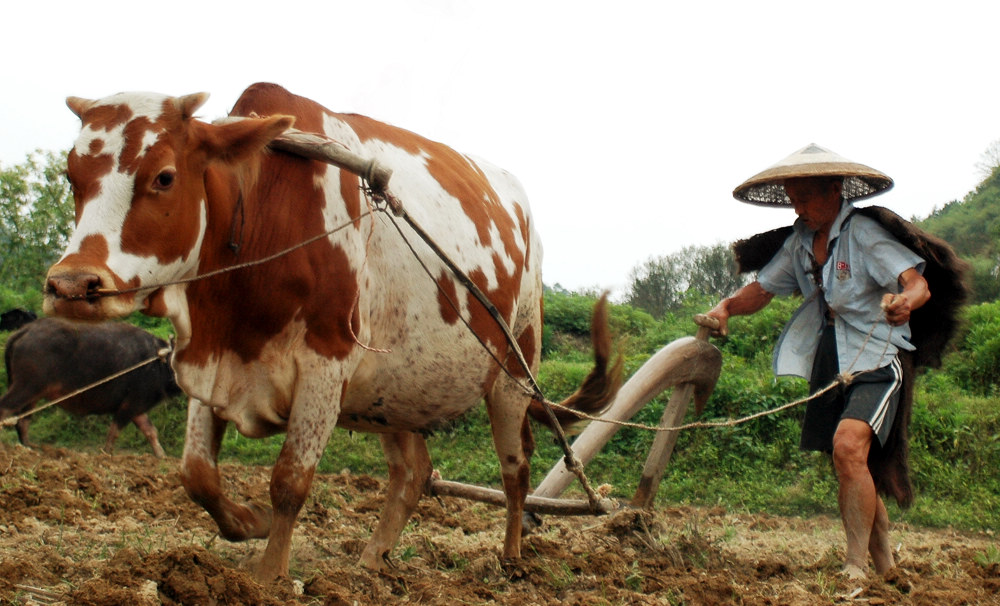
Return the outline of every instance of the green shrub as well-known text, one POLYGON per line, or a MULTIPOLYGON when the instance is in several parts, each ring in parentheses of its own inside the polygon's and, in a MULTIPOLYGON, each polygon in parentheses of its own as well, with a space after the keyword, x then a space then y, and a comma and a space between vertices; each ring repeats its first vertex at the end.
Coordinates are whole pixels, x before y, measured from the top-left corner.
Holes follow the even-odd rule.
POLYGON ((1000 383, 1000 302, 981 304, 965 308, 963 313, 962 324, 954 343, 955 352, 945 359, 945 367, 963 389, 979 395, 995 394, 1000 383))

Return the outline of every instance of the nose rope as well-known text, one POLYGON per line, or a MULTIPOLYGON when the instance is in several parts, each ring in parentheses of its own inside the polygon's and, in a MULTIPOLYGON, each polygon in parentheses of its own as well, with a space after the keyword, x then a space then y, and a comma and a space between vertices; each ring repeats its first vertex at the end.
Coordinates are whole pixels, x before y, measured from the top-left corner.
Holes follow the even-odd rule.
POLYGON ((52 292, 47 293, 57 298, 68 300, 83 300, 127 294, 148 290, 154 290, 170 286, 190 283, 230 272, 263 264, 277 259, 297 250, 349 227, 360 219, 374 214, 374 210, 370 209, 357 218, 352 219, 337 227, 309 238, 297 244, 263 258, 221 268, 186 278, 123 289, 99 288, 82 295, 61 295, 52 292))

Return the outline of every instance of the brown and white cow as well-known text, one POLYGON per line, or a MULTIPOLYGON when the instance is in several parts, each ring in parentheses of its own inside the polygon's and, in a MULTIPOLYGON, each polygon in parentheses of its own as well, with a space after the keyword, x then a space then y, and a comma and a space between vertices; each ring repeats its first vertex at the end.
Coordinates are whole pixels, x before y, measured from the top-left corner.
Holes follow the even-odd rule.
MULTIPOLYGON (((524 191, 512 174, 412 133, 359 115, 333 113, 274 84, 255 84, 245 91, 230 114, 250 119, 210 125, 192 117, 208 96, 204 93, 175 98, 149 93, 120 94, 95 101, 69 97, 67 103, 84 124, 67 163, 76 203, 76 228, 64 257, 48 271, 45 311, 82 320, 122 316, 136 310, 171 319, 177 335, 174 365, 178 382, 191 398, 181 476, 188 494, 211 514, 226 539, 269 538, 255 573, 262 581, 287 574, 291 533, 333 426, 378 433, 390 468, 386 502, 379 524, 360 559, 362 565, 380 569, 426 487, 432 469, 423 436, 485 399, 508 503, 504 558, 519 558, 523 504, 529 489, 528 459, 534 447, 525 411, 538 404, 504 372, 461 320, 460 315, 517 377, 523 377, 497 324, 412 231, 402 228, 433 275, 430 279, 384 213, 369 214, 358 176, 331 166, 264 148, 290 126, 329 136, 359 155, 372 157, 393 170, 391 189, 408 211, 489 297, 511 328, 533 372, 539 367, 542 311, 541 248, 524 191), (285 431, 286 439, 272 472, 270 491, 272 510, 234 503, 223 494, 216 462, 224 427, 229 420, 246 436, 259 437, 285 431), (184 284, 163 284, 271 255, 345 223, 349 227, 270 262, 184 284), (108 288, 127 292, 101 297, 108 288)), ((616 370, 607 366, 610 345, 605 322, 595 313, 595 369, 567 404, 598 409, 609 401, 617 387, 616 370)))

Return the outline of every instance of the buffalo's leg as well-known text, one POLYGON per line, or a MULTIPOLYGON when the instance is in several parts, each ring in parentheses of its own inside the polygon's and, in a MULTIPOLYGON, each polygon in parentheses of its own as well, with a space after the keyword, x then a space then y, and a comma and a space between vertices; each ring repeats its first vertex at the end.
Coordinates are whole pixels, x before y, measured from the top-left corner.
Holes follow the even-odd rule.
POLYGON ((115 443, 120 432, 120 426, 116 421, 112 421, 108 430, 103 451, 109 454, 113 453, 115 443))
POLYGON ((192 399, 189 404, 186 439, 181 466, 181 480, 188 495, 206 510, 217 523, 221 536, 230 541, 240 541, 252 538, 262 538, 268 536, 271 526, 271 515, 268 509, 254 505, 245 506, 236 504, 223 494, 220 475, 217 465, 219 449, 227 422, 216 417, 209 407, 202 405, 199 401, 192 399))
MULTIPOLYGON (((7 378, 11 382, 8 390, 0 399, 0 421, 12 416, 25 413, 33 408, 34 404, 43 394, 39 391, 31 387, 24 387, 21 382, 17 382, 12 376, 7 378)), ((23 446, 32 447, 28 431, 32 416, 28 415, 17 420, 15 425, 19 441, 23 446)))
POLYGON ((432 470, 430 458, 424 438, 418 434, 406 432, 379 435, 388 466, 389 478, 385 503, 376 529, 360 557, 360 564, 368 569, 381 570, 385 568, 388 555, 398 541, 400 535, 426 489, 432 470))
POLYGON ((158 440, 158 432, 145 412, 133 418, 132 421, 139 430, 143 433, 153 450, 156 457, 161 458, 166 457, 165 452, 158 440))
POLYGON ((32 447, 34 446, 30 440, 29 435, 29 428, 31 421, 31 416, 29 415, 19 419, 16 423, 16 428, 19 441, 24 447, 32 447))

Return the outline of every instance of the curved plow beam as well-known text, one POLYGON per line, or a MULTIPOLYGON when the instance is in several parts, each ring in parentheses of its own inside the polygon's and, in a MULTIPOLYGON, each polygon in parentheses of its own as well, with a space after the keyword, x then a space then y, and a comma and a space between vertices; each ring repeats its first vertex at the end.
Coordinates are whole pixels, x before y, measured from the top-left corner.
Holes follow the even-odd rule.
MULTIPOLYGON (((682 419, 693 392, 697 412, 701 411, 713 391, 721 371, 722 358, 720 351, 703 338, 685 337, 674 341, 660 350, 636 371, 622 387, 602 418, 611 421, 628 421, 648 402, 666 389, 677 386, 665 413, 661 426, 670 412, 681 412, 678 416, 682 419)), ((622 427, 614 422, 595 422, 590 423, 584 431, 578 435, 572 446, 575 456, 585 466, 622 427)), ((557 498, 576 476, 566 469, 565 460, 560 460, 531 495, 538 497, 557 498)), ((676 441, 676 431, 658 432, 657 441, 663 436, 670 436, 676 441)), ((656 443, 649 457, 653 459, 656 443)))

